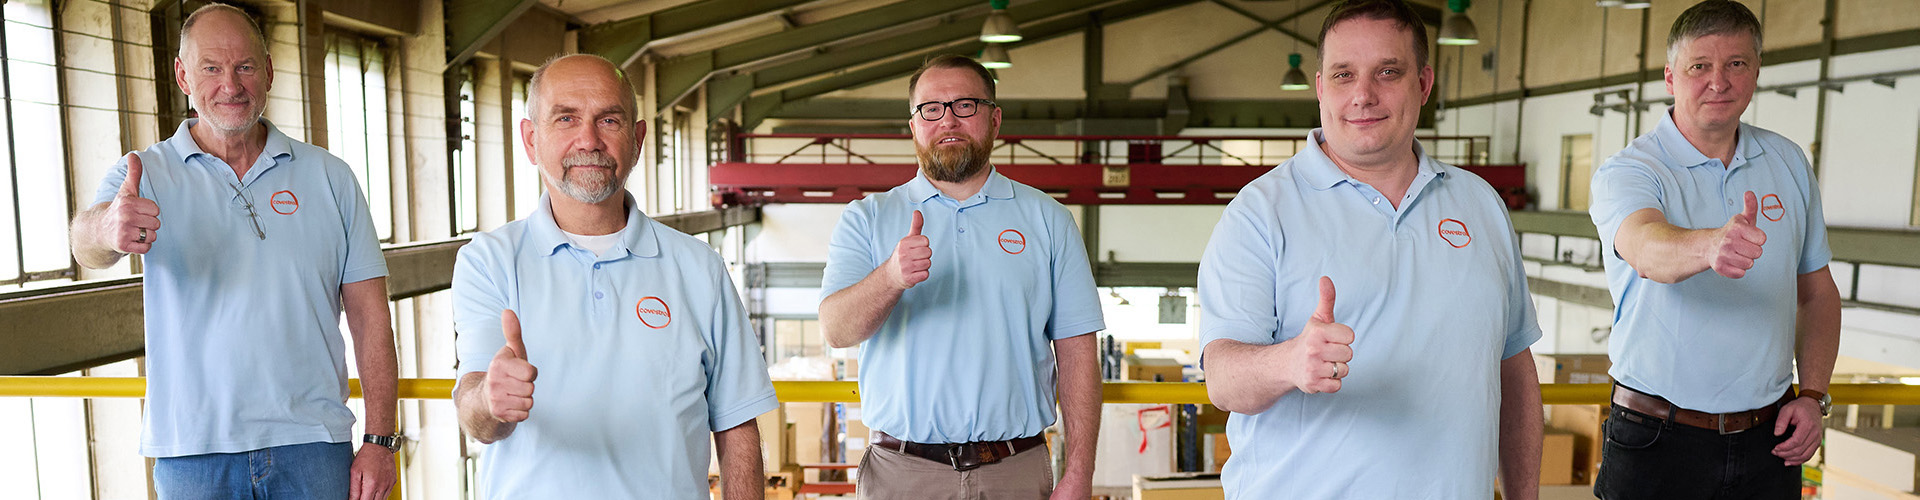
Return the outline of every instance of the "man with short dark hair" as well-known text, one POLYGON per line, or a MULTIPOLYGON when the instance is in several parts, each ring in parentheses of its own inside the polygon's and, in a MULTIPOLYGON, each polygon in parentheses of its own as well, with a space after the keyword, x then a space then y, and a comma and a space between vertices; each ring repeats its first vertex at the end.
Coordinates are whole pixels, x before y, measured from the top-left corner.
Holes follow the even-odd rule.
POLYGON ((1322 125, 1296 156, 1246 186, 1227 207, 1202 258, 1199 276, 1200 330, 1208 392, 1215 405, 1231 412, 1227 431, 1235 452, 1222 474, 1228 498, 1487 498, 1497 474, 1506 499, 1536 499, 1542 430, 1540 396, 1529 346, 1540 337, 1516 240, 1503 204, 1490 185, 1475 175, 1427 157, 1414 137, 1421 108, 1432 89, 1434 70, 1425 64, 1425 27, 1403 0, 1352 0, 1336 6, 1322 26, 1316 89, 1322 125))
POLYGON ((477 236, 458 253, 453 286, 459 379, 454 397, 463 431, 490 445, 479 461, 478 496, 493 499, 708 498, 709 442, 717 444, 723 494, 727 500, 761 499, 764 481, 760 438, 755 417, 779 406, 761 354, 723 260, 708 244, 649 219, 623 187, 637 162, 646 130, 630 83, 612 63, 595 55, 568 55, 543 64, 529 83, 526 116, 520 123, 522 143, 550 190, 527 217, 477 236))
POLYGON ((1818 449, 1829 401, 1825 394, 1838 351, 1840 297, 1827 265, 1831 257, 1818 189, 1801 148, 1778 134, 1738 122, 1757 88, 1762 30, 1752 11, 1735 1, 1708 0, 1683 11, 1670 30, 1665 80, 1676 100, 1655 129, 1603 163, 1593 176, 1591 217, 1599 230, 1616 315, 1609 348, 1615 385, 1595 494, 1603 499, 1680 498, 1800 498, 1800 466, 1818 449), (1800 373, 1798 393, 1791 388, 1796 360, 1800 373))
POLYGON ((274 72, 265 42, 245 11, 213 3, 191 13, 183 24, 174 77, 199 115, 182 123, 172 138, 126 157, 109 172, 97 191, 94 206, 75 217, 70 232, 75 260, 90 268, 106 268, 130 253, 143 254, 148 397, 140 452, 154 458, 153 483, 162 498, 385 498, 395 480, 396 362, 385 278, 387 270, 365 198, 349 165, 322 149, 287 137, 263 117, 274 72), (345 404, 349 394, 340 319, 343 310, 351 331, 365 402, 365 435, 353 440, 354 415, 345 404), (351 441, 375 442, 354 452, 351 441))
POLYGON ((1045 193, 1005 178, 988 161, 1001 119, 991 74, 972 59, 950 55, 933 58, 909 79, 910 127, 921 169, 909 183, 849 204, 833 234, 819 315, 827 344, 838 347, 860 346, 860 391, 865 419, 875 438, 861 464, 858 491, 861 498, 978 499, 1089 498, 1101 399, 1095 334, 1105 327, 1080 234, 1068 210, 1045 193), (1064 474, 1055 486, 1043 431, 1055 421, 1056 393, 1066 437, 1064 474))

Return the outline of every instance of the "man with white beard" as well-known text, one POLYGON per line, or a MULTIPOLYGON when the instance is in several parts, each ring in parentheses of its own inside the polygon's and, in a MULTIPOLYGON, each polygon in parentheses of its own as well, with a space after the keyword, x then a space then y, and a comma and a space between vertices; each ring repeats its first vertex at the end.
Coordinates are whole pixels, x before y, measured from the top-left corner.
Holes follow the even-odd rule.
POLYGON ((164 498, 385 498, 395 480, 396 363, 385 278, 387 270, 365 198, 349 164, 315 146, 291 139, 262 117, 273 81, 273 63, 258 28, 242 9, 211 3, 184 19, 174 77, 198 115, 180 124, 173 137, 126 157, 102 179, 92 207, 75 216, 70 231, 74 260, 90 268, 107 268, 128 254, 142 254, 147 392, 140 454, 153 458, 153 488, 164 498), (365 396, 365 434, 355 440, 340 320, 344 311, 365 396), (353 450, 352 440, 372 443, 353 450))
POLYGON ((833 234, 820 305, 821 328, 828 344, 840 348, 861 345, 859 382, 865 420, 874 433, 856 488, 861 498, 973 499, 1089 498, 1101 399, 1094 333, 1105 327, 1079 231, 1067 210, 1045 193, 1002 177, 987 160, 1001 120, 991 74, 972 59, 947 54, 930 60, 910 78, 911 128, 920 167, 919 175, 906 184, 849 204, 833 234), (1056 487, 1042 432, 1054 422, 1056 398, 1066 421, 1065 470, 1056 487))
POLYGON ((479 491, 481 498, 706 498, 709 437, 717 444, 724 494, 729 500, 763 497, 761 444, 754 418, 778 406, 758 345, 722 260, 707 244, 656 222, 640 212, 623 186, 637 161, 645 133, 630 82, 607 60, 591 55, 570 55, 548 62, 533 75, 520 136, 551 190, 528 216, 476 237, 459 252, 453 284, 459 379, 454 396, 463 431, 490 445, 480 459, 479 491))

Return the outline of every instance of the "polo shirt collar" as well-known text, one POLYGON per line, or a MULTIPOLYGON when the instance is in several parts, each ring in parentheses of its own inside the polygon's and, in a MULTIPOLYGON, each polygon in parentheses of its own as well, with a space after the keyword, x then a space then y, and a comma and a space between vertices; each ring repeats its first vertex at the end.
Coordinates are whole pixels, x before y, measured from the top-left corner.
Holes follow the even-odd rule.
MULTIPOLYGON (((989 199, 1010 199, 1014 197, 1013 181, 997 172, 997 167, 990 165, 988 177, 979 194, 983 194, 989 199)), ((924 172, 917 171, 915 177, 905 185, 906 193, 913 203, 923 203, 942 194, 925 176, 924 172)))
MULTIPOLYGON (((190 128, 202 120, 198 118, 190 118, 182 122, 174 135, 166 140, 178 156, 179 161, 184 164, 193 164, 190 159, 199 155, 212 155, 203 150, 192 137, 190 128)), ((291 140, 268 120, 263 117, 257 121, 266 128, 266 137, 261 156, 275 160, 271 166, 293 159, 291 140)), ((263 169, 248 168, 248 178, 256 177, 263 169)), ((213 168, 211 163, 207 163, 208 168, 213 168)))
MULTIPOLYGON (((1309 131, 1309 139, 1299 153, 1291 160, 1311 188, 1323 191, 1342 183, 1354 180, 1338 167, 1325 152, 1320 145, 1325 141, 1323 130, 1317 128, 1309 131)), ((1426 179, 1445 176, 1445 171, 1432 158, 1425 154, 1423 147, 1417 139, 1412 143, 1420 171, 1413 184, 1416 188, 1423 184, 1426 179)))
MULTIPOLYGON (((1673 110, 1668 108, 1654 132, 1654 136, 1675 165, 1688 168, 1708 165, 1713 159, 1698 150, 1678 129, 1672 115, 1673 110)), ((1749 140, 1754 135, 1747 125, 1742 123, 1736 136, 1736 148, 1730 165, 1725 165, 1729 169, 1745 164, 1749 160, 1762 154, 1764 150, 1756 145, 1757 141, 1749 140)))
MULTIPOLYGON (((659 237, 646 215, 638 210, 635 198, 629 193, 623 191, 624 204, 627 208, 627 219, 625 227, 620 230, 618 240, 601 261, 616 260, 628 255, 645 258, 659 256, 659 237)), ((528 229, 525 237, 532 248, 543 249, 543 257, 556 255, 563 246, 571 246, 566 235, 557 225, 551 207, 549 193, 541 195, 535 211, 526 218, 528 229)))

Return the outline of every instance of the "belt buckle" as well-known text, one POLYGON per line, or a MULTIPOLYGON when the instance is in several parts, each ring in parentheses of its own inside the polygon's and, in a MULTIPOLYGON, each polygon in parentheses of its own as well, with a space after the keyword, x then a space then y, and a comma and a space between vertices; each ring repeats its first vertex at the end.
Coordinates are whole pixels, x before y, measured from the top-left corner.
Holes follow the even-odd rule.
POLYGON ((970 444, 965 443, 949 445, 945 451, 950 463, 956 471, 967 471, 979 468, 984 464, 978 461, 978 454, 970 453, 961 453, 962 448, 971 448, 970 444), (968 457, 970 460, 964 463, 960 460, 963 456, 968 457))
POLYGON ((1728 418, 1728 414, 1715 414, 1714 417, 1716 421, 1718 429, 1718 433, 1721 435, 1727 435, 1736 434, 1751 429, 1751 425, 1746 429, 1730 431, 1726 430, 1726 425, 1728 418))

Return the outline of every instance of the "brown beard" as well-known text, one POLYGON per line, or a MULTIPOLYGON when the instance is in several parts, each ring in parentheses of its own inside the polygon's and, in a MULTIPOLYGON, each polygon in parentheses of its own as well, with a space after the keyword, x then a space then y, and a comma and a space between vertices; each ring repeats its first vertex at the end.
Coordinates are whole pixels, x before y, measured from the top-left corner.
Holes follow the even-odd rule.
POLYGON ((970 178, 982 171, 990 164, 991 141, 983 142, 969 139, 968 146, 958 151, 948 149, 924 147, 916 143, 916 154, 922 170, 929 179, 945 182, 961 182, 970 178))

